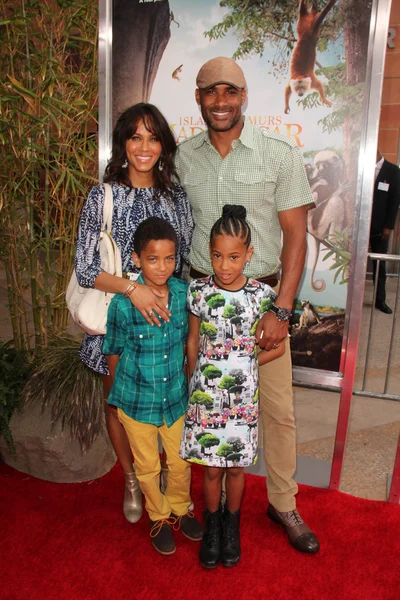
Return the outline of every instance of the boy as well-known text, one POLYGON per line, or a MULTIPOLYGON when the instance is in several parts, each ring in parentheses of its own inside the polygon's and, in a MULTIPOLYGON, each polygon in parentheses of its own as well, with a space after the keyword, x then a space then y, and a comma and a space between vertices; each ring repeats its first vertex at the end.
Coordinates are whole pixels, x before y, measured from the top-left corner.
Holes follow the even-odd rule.
POLYGON ((128 296, 116 295, 110 304, 107 321, 107 330, 103 346, 113 383, 108 402, 118 407, 118 417, 126 431, 135 460, 136 474, 146 501, 146 509, 150 518, 150 534, 153 546, 160 554, 167 555, 175 552, 175 544, 171 528, 180 529, 185 536, 194 541, 201 541, 203 528, 188 510, 190 503, 190 465, 179 457, 180 440, 188 398, 187 384, 184 373, 184 358, 187 333, 187 321, 186 298, 188 283, 171 276, 174 272, 177 237, 174 228, 161 218, 151 217, 142 222, 136 230, 133 257, 136 266, 142 270, 137 281, 153 287, 164 293, 171 317, 169 322, 161 321, 160 327, 149 325, 140 312, 133 307, 128 296), (160 490, 160 464, 158 448, 158 433, 166 452, 169 471, 168 485, 164 495, 160 490))

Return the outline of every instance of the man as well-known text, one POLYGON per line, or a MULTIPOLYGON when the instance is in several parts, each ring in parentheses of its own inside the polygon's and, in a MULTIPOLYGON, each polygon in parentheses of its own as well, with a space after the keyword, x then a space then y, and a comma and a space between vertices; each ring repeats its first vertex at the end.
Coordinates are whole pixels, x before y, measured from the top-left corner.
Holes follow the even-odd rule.
MULTIPOLYGON (((391 231, 394 229, 397 212, 400 200, 400 171, 398 167, 384 159, 378 150, 377 155, 377 162, 375 170, 375 181, 371 222, 370 237, 370 247, 372 253, 386 254, 388 249, 388 243, 391 231)), ((387 314, 391 314, 392 310, 386 303, 386 291, 385 287, 386 279, 386 274, 385 261, 380 261, 379 271, 377 281, 377 289, 375 303, 376 308, 387 314)), ((376 280, 376 261, 373 261, 374 280, 376 280)))
POLYGON ((198 87, 195 94, 208 130, 185 141, 179 146, 176 161, 177 169, 192 206, 195 226, 190 257, 192 277, 200 277, 211 272, 208 243, 211 226, 221 215, 223 206, 228 203, 245 205, 247 212, 247 219, 252 229, 253 256, 244 273, 270 285, 279 293, 272 312, 268 312, 259 324, 256 335, 259 345, 267 350, 285 343, 285 354, 280 358, 260 368, 260 403, 262 414, 264 441, 264 455, 268 476, 267 484, 269 501, 268 516, 285 529, 292 544, 299 551, 312 553, 319 551, 319 541, 297 513, 295 498, 297 487, 293 477, 296 466, 295 428, 293 410, 291 363, 288 333, 289 319, 295 294, 303 269, 306 250, 306 214, 313 202, 302 159, 295 143, 285 137, 259 129, 242 118, 242 107, 246 100, 246 81, 241 68, 231 59, 219 57, 209 61, 200 69, 196 81, 198 87), (278 283, 281 263, 282 267, 280 287, 278 283), (281 232, 284 242, 281 248, 281 232))

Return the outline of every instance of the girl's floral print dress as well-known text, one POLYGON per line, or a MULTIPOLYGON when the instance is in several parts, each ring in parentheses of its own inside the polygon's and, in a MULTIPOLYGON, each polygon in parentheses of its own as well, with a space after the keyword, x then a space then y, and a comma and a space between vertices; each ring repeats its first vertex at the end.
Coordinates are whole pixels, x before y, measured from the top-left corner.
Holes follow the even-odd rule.
POLYGON ((258 321, 277 296, 271 287, 254 280, 248 280, 242 289, 235 291, 226 290, 216 285, 212 276, 206 278, 193 280, 188 291, 188 310, 200 318, 200 333, 198 359, 190 384, 189 401, 181 442, 180 454, 184 459, 209 466, 228 467, 238 466, 243 467, 255 464, 257 457, 258 435, 258 369, 255 333, 258 321))

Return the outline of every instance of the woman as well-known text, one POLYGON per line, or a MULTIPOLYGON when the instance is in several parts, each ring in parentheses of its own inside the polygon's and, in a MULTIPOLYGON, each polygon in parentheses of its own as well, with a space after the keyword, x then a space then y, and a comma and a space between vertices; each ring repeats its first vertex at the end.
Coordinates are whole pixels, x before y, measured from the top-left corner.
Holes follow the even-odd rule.
MULTIPOLYGON (((181 186, 172 181, 176 175, 173 161, 176 149, 176 143, 166 120, 157 108, 151 104, 139 103, 129 108, 120 115, 113 132, 111 159, 106 167, 104 182, 111 184, 113 193, 113 208, 112 235, 121 252, 123 271, 127 273, 137 273, 132 257, 134 235, 139 223, 151 216, 158 216, 170 222, 177 233, 179 244, 176 263, 176 272, 180 274, 183 264, 187 262, 193 228, 191 210, 186 194, 181 186)), ((104 204, 104 186, 98 185, 91 190, 82 211, 78 231, 75 265, 78 282, 83 287, 94 287, 102 291, 123 294, 128 291, 131 302, 150 323, 159 324, 159 317, 168 320, 170 313, 165 307, 161 294, 149 286, 137 285, 133 291, 128 280, 101 271, 98 244, 101 230, 104 204)), ((88 366, 102 375, 107 427, 112 444, 125 475, 125 488, 123 510, 127 521, 135 522, 140 518, 142 511, 141 493, 135 474, 131 452, 126 434, 119 422, 115 408, 107 404, 107 398, 112 382, 102 350, 103 336, 93 336, 85 335, 79 353, 81 360, 88 366)))

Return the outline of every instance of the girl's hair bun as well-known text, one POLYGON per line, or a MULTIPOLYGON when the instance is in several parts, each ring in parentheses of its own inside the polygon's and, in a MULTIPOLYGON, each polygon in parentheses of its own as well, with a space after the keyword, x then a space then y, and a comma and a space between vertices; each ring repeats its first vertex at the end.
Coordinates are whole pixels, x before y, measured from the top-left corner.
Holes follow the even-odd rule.
POLYGON ((226 204, 228 205, 224 205, 222 215, 224 217, 232 217, 241 219, 245 220, 247 212, 245 207, 241 205, 226 204))
POLYGON ((215 237, 219 235, 228 235, 234 237, 238 237, 242 239, 247 248, 249 247, 251 240, 251 233, 249 225, 246 220, 246 207, 239 205, 228 204, 223 206, 222 216, 214 223, 210 233, 210 242, 212 242, 215 237))

